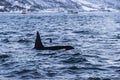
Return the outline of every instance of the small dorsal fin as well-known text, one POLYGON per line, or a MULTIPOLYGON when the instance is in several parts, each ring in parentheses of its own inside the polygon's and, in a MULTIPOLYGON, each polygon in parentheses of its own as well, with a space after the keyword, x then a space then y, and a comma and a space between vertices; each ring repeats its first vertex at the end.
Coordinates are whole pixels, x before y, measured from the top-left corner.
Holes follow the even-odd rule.
POLYGON ((52 43, 52 39, 50 37, 49 41, 50 39, 50 43, 52 43))
POLYGON ((35 44, 34 48, 37 49, 44 48, 43 44, 42 44, 39 32, 37 31, 36 37, 35 44))

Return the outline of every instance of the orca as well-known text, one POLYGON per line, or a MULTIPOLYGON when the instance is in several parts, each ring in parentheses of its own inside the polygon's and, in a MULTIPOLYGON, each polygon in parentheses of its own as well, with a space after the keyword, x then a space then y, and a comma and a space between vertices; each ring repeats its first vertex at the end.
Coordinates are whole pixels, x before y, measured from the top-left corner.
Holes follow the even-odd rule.
POLYGON ((35 42, 34 49, 41 50, 59 50, 61 49, 70 50, 75 48, 71 46, 55 46, 45 47, 42 43, 39 32, 37 31, 35 42))

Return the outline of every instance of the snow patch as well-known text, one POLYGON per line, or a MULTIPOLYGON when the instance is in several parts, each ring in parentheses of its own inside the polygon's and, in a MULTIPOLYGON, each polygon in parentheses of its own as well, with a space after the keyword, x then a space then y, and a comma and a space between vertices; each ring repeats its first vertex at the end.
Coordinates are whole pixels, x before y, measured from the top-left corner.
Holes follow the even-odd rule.
MULTIPOLYGON (((84 7, 86 6, 83 6, 85 9, 87 8, 88 5, 89 6, 95 8, 99 8, 100 5, 97 5, 84 0, 71 0, 82 5, 87 5, 86 7, 86 8, 84 7)), ((91 8, 90 8, 88 7, 89 9, 93 9, 91 8)))
POLYGON ((0 9, 4 9, 4 6, 0 6, 0 9))
POLYGON ((64 3, 68 1, 66 0, 57 0, 55 1, 63 2, 64 3))
POLYGON ((88 6, 82 6, 82 8, 86 11, 93 11, 97 10, 97 9, 86 7, 88 6))

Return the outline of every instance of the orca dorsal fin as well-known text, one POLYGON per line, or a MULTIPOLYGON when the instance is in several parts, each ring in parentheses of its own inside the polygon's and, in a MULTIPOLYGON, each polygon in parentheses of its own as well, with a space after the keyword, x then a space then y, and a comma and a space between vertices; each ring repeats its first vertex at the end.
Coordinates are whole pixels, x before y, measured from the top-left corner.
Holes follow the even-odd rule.
POLYGON ((42 44, 39 32, 37 31, 36 37, 35 44, 34 48, 37 49, 44 48, 43 44, 42 44))

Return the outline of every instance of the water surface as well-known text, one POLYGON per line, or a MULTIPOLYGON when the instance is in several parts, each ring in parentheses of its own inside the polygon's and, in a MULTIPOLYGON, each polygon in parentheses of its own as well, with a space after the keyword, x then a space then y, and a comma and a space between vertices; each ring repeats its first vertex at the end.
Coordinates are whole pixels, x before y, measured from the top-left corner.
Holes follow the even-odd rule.
POLYGON ((0 80, 101 80, 120 80, 120 25, 120 14, 118 13, 82 13, 78 14, 0 14, 0 80), (48 51, 37 50, 33 50, 36 31, 39 31, 43 42, 45 46, 58 45, 70 45, 75 47, 75 49, 66 51, 64 50, 53 51, 47 50, 48 51), (49 42, 49 38, 53 39, 52 43, 49 42))

